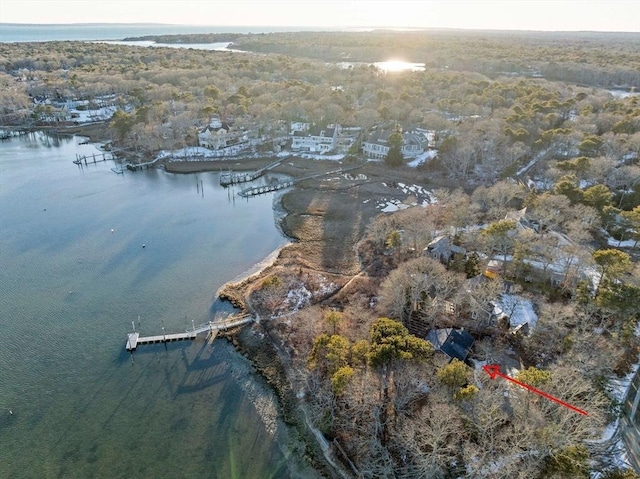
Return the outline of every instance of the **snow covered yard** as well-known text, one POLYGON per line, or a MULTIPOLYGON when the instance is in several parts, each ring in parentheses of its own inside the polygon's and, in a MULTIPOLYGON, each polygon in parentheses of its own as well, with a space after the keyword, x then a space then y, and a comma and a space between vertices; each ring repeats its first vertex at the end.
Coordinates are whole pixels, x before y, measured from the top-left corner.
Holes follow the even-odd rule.
POLYGON ((436 157, 438 152, 435 150, 427 150, 406 165, 410 167, 415 168, 422 165, 428 161, 436 157))
MULTIPOLYGON (((437 202, 435 195, 430 191, 418 185, 407 185, 403 183, 397 183, 397 187, 402 194, 409 195, 409 202, 395 198, 378 200, 377 204, 377 208, 384 212, 393 212, 415 206, 422 206, 424 207, 437 202)), ((389 187, 385 182, 382 186, 389 187)))

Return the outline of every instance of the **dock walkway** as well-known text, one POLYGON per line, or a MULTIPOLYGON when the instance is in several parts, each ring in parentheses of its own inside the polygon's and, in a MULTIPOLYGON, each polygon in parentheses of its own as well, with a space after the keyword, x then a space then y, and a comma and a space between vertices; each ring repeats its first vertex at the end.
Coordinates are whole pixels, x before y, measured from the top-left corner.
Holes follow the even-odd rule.
POLYGON ((194 328, 188 329, 182 333, 174 333, 150 336, 142 336, 137 332, 129 333, 127 339, 125 347, 127 351, 134 351, 139 345, 163 343, 187 340, 194 340, 200 335, 207 333, 208 338, 218 333, 218 331, 233 328, 253 321, 253 316, 246 314, 231 317, 222 321, 210 321, 194 328))
POLYGON ((76 159, 72 162, 77 165, 82 165, 82 164, 86 165, 90 162, 95 163, 102 161, 112 160, 115 159, 111 152, 106 152, 102 153, 88 155, 80 155, 76 154, 76 159))
POLYGON ((148 168, 156 164, 156 163, 162 158, 158 157, 156 159, 149 161, 141 163, 130 163, 126 164, 126 168, 131 171, 136 171, 140 169, 141 171, 144 167, 148 168))
POLYGON ((310 179, 335 174, 340 174, 360 168, 361 164, 353 167, 341 168, 325 172, 310 175, 294 179, 286 180, 279 182, 266 185, 250 187, 243 190, 238 193, 241 197, 250 197, 286 188, 292 186, 296 183, 310 179))
POLYGON ((275 161, 264 167, 253 172, 237 173, 225 173, 220 176, 220 185, 225 187, 230 185, 248 182, 252 181, 264 175, 268 171, 274 168, 284 161, 293 157, 288 157, 282 158, 275 161))

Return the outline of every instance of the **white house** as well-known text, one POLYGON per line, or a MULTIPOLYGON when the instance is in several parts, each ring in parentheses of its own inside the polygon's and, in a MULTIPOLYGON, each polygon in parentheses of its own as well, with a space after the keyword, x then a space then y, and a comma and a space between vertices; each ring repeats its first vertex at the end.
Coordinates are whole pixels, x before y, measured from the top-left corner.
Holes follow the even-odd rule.
POLYGON ((336 147, 336 143, 339 127, 325 128, 318 128, 308 133, 303 131, 295 131, 292 137, 292 142, 291 149, 295 151, 304 151, 320 153, 324 153, 334 149, 336 147))

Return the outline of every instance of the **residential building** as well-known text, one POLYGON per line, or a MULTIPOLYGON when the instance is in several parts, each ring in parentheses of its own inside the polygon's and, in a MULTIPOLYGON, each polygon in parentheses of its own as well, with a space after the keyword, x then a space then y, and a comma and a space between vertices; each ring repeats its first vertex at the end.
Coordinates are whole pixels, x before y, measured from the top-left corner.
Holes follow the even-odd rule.
MULTIPOLYGON (((368 138, 363 142, 362 149, 365 156, 370 159, 384 159, 387 155, 390 149, 388 142, 389 136, 393 133, 394 129, 379 129, 371 132, 368 138)), ((427 137, 422 133, 418 131, 410 131, 402 133, 403 141, 401 151, 404 158, 407 159, 415 158, 424 152, 427 147, 428 143, 427 137)))
POLYGON ((200 146, 213 150, 222 150, 231 147, 235 150, 242 149, 249 146, 247 133, 243 131, 234 131, 228 123, 222 122, 218 119, 213 119, 208 126, 198 133, 198 142, 200 146))
POLYGON ((435 238, 431 241, 423 251, 424 254, 437 260, 446 265, 448 265, 457 253, 458 254, 466 257, 466 249, 462 247, 455 245, 448 236, 443 235, 435 238))
POLYGON ((362 127, 347 127, 341 126, 338 128, 338 132, 336 140, 336 148, 339 152, 346 153, 357 140, 361 133, 362 127))
POLYGON ((390 149, 390 147, 387 142, 392 130, 388 130, 380 129, 381 130, 376 130, 370 133, 367 139, 363 141, 362 148, 364 155, 368 158, 381 160, 386 157, 390 149))
POLYGON ((433 345, 435 351, 443 352, 450 360, 457 359, 461 361, 465 361, 469 353, 474 342, 474 338, 467 332, 463 329, 445 328, 441 329, 431 330, 427 335, 425 339, 433 345))
POLYGON ((510 330, 514 334, 520 332, 525 335, 530 335, 537 323, 538 317, 530 300, 518 295, 502 294, 499 299, 493 302, 494 306, 493 315, 497 324, 502 325, 510 330))
POLYGON ((295 132, 308 132, 310 127, 310 124, 306 122, 301 122, 297 121, 299 122, 292 122, 290 123, 289 134, 293 136, 295 132))
POLYGON ((309 132, 301 131, 295 131, 292 137, 292 142, 291 149, 295 151, 305 151, 315 153, 324 153, 333 150, 336 146, 337 137, 339 129, 339 125, 333 127, 317 128, 309 132))

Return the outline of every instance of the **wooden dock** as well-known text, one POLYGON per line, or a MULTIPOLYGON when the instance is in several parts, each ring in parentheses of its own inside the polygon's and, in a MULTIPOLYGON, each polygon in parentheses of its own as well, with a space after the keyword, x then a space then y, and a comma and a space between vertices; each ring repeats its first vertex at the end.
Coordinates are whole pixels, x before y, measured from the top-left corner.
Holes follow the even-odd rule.
POLYGON ((238 193, 240 196, 247 197, 255 196, 266 193, 275 191, 289 187, 294 185, 295 180, 289 180, 285 181, 279 182, 273 184, 251 187, 243 190, 238 193))
POLYGON ((262 168, 253 172, 239 173, 229 173, 221 174, 220 179, 220 185, 226 187, 235 184, 249 182, 254 180, 264 175, 268 171, 276 167, 282 162, 291 158, 292 157, 286 157, 277 160, 262 168))
POLYGON ((314 174, 299 178, 287 180, 271 184, 247 188, 239 192, 238 194, 243 197, 249 197, 267 193, 283 189, 292 186, 296 183, 310 179, 335 174, 340 174, 360 168, 361 164, 353 167, 341 168, 325 172, 314 174))
POLYGON ((164 343, 188 340, 195 340, 198 336, 202 335, 208 338, 211 343, 219 331, 239 326, 253 321, 252 315, 242 314, 244 315, 233 316, 223 321, 210 321, 194 328, 189 329, 182 333, 174 333, 150 336, 140 336, 138 332, 133 332, 128 334, 125 347, 127 351, 135 351, 138 345, 164 343))
POLYGON ((135 171, 144 169, 145 168, 150 168, 150 167, 155 165, 160 159, 161 158, 157 158, 155 159, 147 162, 139 163, 130 163, 126 164, 126 168, 131 171, 135 171))
POLYGON ((72 163, 79 165, 88 165, 88 163, 94 163, 101 162, 114 159, 112 153, 103 153, 95 154, 90 155, 80 155, 76 154, 76 158, 72 163))

